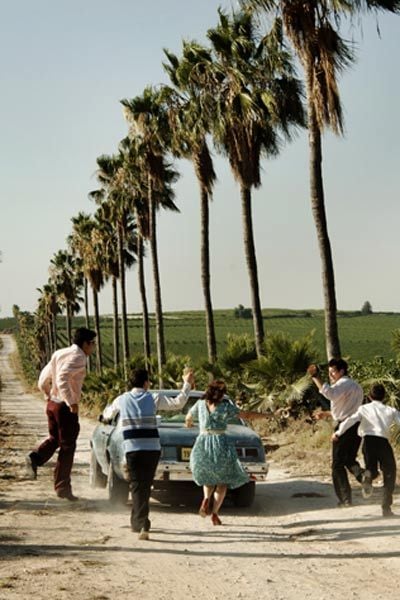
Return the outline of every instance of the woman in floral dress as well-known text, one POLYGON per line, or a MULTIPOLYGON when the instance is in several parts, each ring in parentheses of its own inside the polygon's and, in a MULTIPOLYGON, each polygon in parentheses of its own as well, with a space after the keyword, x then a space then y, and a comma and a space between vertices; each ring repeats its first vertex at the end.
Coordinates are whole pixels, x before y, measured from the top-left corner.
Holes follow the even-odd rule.
MULTIPOLYGON (((193 427, 193 417, 198 419, 200 432, 193 447, 190 458, 190 465, 194 481, 198 486, 203 486, 204 498, 200 507, 199 513, 203 518, 210 514, 213 525, 221 525, 218 513, 223 502, 228 488, 233 489, 241 486, 249 481, 249 477, 238 459, 236 449, 226 434, 227 423, 230 418, 241 415, 248 415, 248 413, 243 413, 231 403, 223 400, 226 389, 225 383, 221 381, 214 381, 208 386, 203 399, 197 401, 187 414, 185 422, 187 427, 193 427), (209 506, 213 495, 212 514, 209 506)), ((256 412, 257 416, 263 416, 256 412)))

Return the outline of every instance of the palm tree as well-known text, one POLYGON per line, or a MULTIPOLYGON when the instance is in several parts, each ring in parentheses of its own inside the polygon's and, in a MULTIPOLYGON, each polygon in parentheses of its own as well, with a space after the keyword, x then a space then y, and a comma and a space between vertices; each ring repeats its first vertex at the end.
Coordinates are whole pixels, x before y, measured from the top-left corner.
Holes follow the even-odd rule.
POLYGON ((138 282, 141 299, 142 309, 143 335, 143 347, 145 363, 147 368, 149 367, 151 354, 150 331, 149 315, 146 291, 144 267, 145 247, 145 243, 149 238, 150 234, 149 227, 149 209, 147 201, 148 194, 147 187, 148 179, 142 167, 140 158, 137 151, 137 144, 127 136, 120 143, 120 151, 124 157, 123 172, 122 176, 123 184, 130 198, 129 203, 131 211, 132 210, 137 229, 137 250, 138 272, 138 282))
POLYGON ((103 244, 98 225, 94 219, 91 231, 90 238, 85 259, 84 269, 92 290, 92 294, 94 313, 95 330, 97 339, 96 350, 96 369, 98 373, 102 374, 103 362, 103 357, 101 337, 99 304, 98 295, 105 282, 104 271, 104 265, 103 244))
POLYGON ((46 301, 42 295, 39 299, 37 308, 34 314, 35 318, 34 326, 35 332, 36 346, 38 350, 39 358, 38 363, 41 365, 48 362, 51 356, 50 343, 50 325, 46 301))
POLYGON ((72 219, 73 225, 73 234, 68 238, 69 244, 74 251, 81 257, 80 267, 84 277, 89 283, 92 289, 92 293, 94 313, 95 329, 97 338, 96 359, 96 370, 101 373, 103 363, 101 337, 98 295, 101 288, 104 284, 104 262, 103 249, 101 239, 99 235, 96 231, 97 224, 94 218, 83 213, 79 213, 78 217, 72 219))
POLYGON ((68 344, 72 344, 72 332, 71 328, 73 315, 78 312, 80 308, 79 303, 81 300, 79 293, 82 286, 82 275, 80 270, 76 268, 77 266, 72 254, 67 251, 59 250, 50 261, 50 278, 54 285, 58 297, 62 302, 66 310, 66 327, 68 344))
POLYGON ((209 226, 209 201, 212 197, 212 192, 216 177, 210 152, 207 143, 206 136, 209 131, 209 125, 201 106, 201 89, 191 74, 202 69, 204 62, 210 62, 209 51, 195 43, 183 43, 183 55, 180 61, 171 51, 163 50, 169 62, 163 64, 174 87, 164 87, 164 97, 166 101, 172 134, 172 150, 176 156, 190 159, 193 163, 200 189, 201 239, 201 277, 205 308, 208 357, 209 363, 215 363, 217 359, 217 348, 210 285, 209 226))
POLYGON ((279 28, 272 29, 269 35, 259 38, 250 12, 233 13, 231 19, 220 10, 218 27, 207 32, 216 57, 200 75, 199 83, 205 85, 206 94, 213 120, 212 130, 216 147, 228 157, 233 174, 240 185, 245 254, 250 283, 252 310, 257 355, 261 356, 263 352, 264 330, 260 299, 257 264, 253 230, 251 189, 260 187, 260 162, 262 156, 274 156, 278 154, 282 136, 289 139, 293 127, 303 125, 304 119, 299 81, 295 78, 289 55, 279 44, 279 28))
POLYGON ((343 133, 343 118, 338 86, 338 75, 352 60, 353 56, 350 48, 339 34, 338 29, 340 16, 372 10, 376 11, 383 10, 394 12, 400 11, 400 0, 311 0, 307 2, 296 0, 245 0, 244 4, 263 9, 274 18, 279 15, 283 23, 285 32, 295 51, 304 71, 307 100, 307 115, 310 158, 310 191, 312 211, 316 228, 322 267, 322 277, 325 312, 325 330, 326 350, 328 358, 339 357, 341 353, 337 322, 337 308, 332 254, 327 225, 322 168, 322 134, 325 127, 329 127, 337 134, 343 133))
MULTIPOLYGON (((137 248, 136 229, 134 222, 130 213, 129 198, 121 182, 122 154, 112 156, 102 155, 97 158, 98 169, 96 173, 98 181, 102 185, 101 189, 90 193, 89 196, 102 206, 105 220, 112 224, 115 234, 116 254, 117 262, 114 262, 113 271, 118 277, 120 281, 121 292, 122 326, 122 335, 125 379, 127 375, 127 366, 130 354, 129 349, 125 270, 133 265, 136 259, 137 248)), ((116 312, 116 296, 114 296, 114 316, 116 312)))
POLYGON ((103 202, 96 212, 96 222, 100 235, 104 249, 104 266, 106 279, 111 277, 113 305, 113 356, 114 368, 117 369, 119 364, 119 324, 118 301, 118 291, 117 282, 119 274, 118 248, 116 231, 110 219, 110 209, 106 202, 103 202))
POLYGON ((56 288, 53 282, 49 279, 47 284, 46 284, 41 288, 36 288, 40 295, 38 302, 38 311, 43 317, 46 324, 47 332, 47 359, 49 360, 51 355, 57 348, 57 326, 56 324, 57 316, 61 311, 61 307, 58 301, 56 288))
POLYGON ((160 93, 147 86, 144 91, 142 96, 138 96, 130 100, 125 99, 121 101, 127 119, 131 126, 131 137, 141 141, 138 150, 138 155, 142 157, 143 170, 147 173, 148 187, 149 226, 155 301, 157 352, 159 375, 159 383, 162 387, 161 371, 166 359, 160 277, 158 259, 156 218, 157 202, 157 194, 163 194, 164 190, 168 190, 168 195, 172 194, 171 185, 177 180, 177 174, 166 161, 166 155, 170 142, 170 130, 166 111, 160 93))
POLYGON ((87 328, 90 328, 90 322, 88 302, 88 280, 84 270, 85 258, 88 245, 90 242, 91 231, 93 224, 91 216, 85 213, 81 212, 77 216, 71 218, 72 226, 72 234, 67 239, 68 245, 75 258, 79 263, 81 267, 83 275, 84 296, 85 323, 87 328))

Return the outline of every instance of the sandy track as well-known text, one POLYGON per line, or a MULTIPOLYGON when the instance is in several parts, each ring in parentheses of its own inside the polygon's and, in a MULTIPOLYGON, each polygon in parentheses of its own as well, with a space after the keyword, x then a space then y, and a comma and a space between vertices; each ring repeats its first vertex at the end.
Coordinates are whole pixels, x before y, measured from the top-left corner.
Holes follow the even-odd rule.
POLYGON ((379 505, 379 488, 370 501, 363 500, 357 487, 354 493, 355 506, 349 509, 337 509, 329 481, 305 476, 294 478, 272 464, 268 482, 258 485, 255 504, 250 510, 227 508, 222 511, 223 527, 217 528, 196 514, 196 506, 175 508, 152 503, 152 533, 150 542, 140 541, 129 529, 129 507, 111 511, 104 490, 91 490, 88 485, 89 439, 95 423, 81 418, 81 431, 73 474, 73 490, 82 500, 73 505, 55 498, 52 488, 52 464, 40 469, 37 482, 27 481, 24 476, 24 457, 28 450, 46 435, 45 404, 40 398, 25 393, 8 361, 8 355, 16 349, 12 336, 2 335, 4 346, 0 353, 0 371, 4 385, 0 398, 0 416, 3 423, 0 440, 0 600, 47 600, 50 596, 57 600, 109 600, 124 597, 167 600, 233 598, 284 600, 357 598, 364 599, 390 599, 398 597, 396 578, 400 565, 400 519, 381 519, 379 505))

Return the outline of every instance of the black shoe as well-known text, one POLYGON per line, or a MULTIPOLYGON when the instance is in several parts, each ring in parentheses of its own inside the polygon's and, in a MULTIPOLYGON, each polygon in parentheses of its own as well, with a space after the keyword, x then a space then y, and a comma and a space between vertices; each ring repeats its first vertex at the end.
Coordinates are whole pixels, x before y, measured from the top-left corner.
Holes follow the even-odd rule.
POLYGON ((35 480, 37 479, 37 466, 35 458, 33 453, 31 453, 27 455, 25 459, 26 475, 28 479, 35 480))
POLYGON ((340 508, 347 508, 352 506, 352 502, 347 500, 346 501, 340 502, 338 502, 337 506, 340 508))
POLYGON ((57 494, 58 498, 63 499, 65 499, 71 502, 75 502, 79 500, 80 499, 76 496, 71 493, 73 492, 69 492, 67 493, 59 493, 57 494))
POLYGON ((383 508, 382 511, 382 516, 385 517, 392 517, 396 516, 392 511, 390 508, 383 508))
POLYGON ((365 498, 370 498, 373 492, 372 479, 371 473, 369 470, 365 470, 365 471, 362 476, 362 496, 365 498))

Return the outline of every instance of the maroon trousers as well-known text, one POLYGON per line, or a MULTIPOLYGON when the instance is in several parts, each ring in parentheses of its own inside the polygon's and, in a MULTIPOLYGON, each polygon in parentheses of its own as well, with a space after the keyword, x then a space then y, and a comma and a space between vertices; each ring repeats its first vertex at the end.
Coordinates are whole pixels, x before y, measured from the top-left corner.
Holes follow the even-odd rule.
POLYGON ((55 490, 58 495, 63 495, 71 493, 71 473, 76 446, 76 442, 80 428, 78 415, 71 412, 67 404, 63 402, 59 403, 50 400, 47 404, 46 412, 48 420, 49 437, 41 443, 39 447, 32 453, 32 457, 38 466, 42 465, 50 459, 59 447, 59 451, 54 473, 54 484, 55 490))

